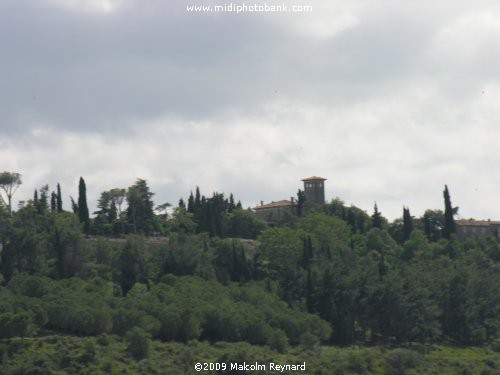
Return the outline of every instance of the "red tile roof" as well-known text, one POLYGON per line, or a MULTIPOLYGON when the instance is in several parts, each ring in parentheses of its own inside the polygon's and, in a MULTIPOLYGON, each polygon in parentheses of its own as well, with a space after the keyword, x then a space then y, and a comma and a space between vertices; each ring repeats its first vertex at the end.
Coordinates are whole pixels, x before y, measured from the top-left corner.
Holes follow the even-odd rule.
POLYGON ((325 178, 316 176, 311 176, 313 177, 310 177, 302 179, 302 181, 308 181, 319 180, 323 181, 328 179, 325 178))
POLYGON ((463 226, 488 226, 493 225, 498 226, 500 225, 500 221, 482 220, 478 220, 471 219, 467 220, 457 220, 455 221, 456 225, 463 226))
POLYGON ((256 210, 263 209, 275 208, 282 207, 287 207, 294 206, 298 203, 296 201, 286 200, 279 200, 281 201, 273 202, 264 205, 260 205, 253 208, 256 210))

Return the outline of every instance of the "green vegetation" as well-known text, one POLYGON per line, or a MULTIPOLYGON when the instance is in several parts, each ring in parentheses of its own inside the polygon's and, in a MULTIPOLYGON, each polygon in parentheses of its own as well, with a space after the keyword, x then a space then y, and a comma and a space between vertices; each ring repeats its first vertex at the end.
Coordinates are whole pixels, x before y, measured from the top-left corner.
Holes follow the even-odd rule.
POLYGON ((138 179, 129 189, 112 189, 102 193, 94 217, 88 217, 85 181, 80 181, 78 205, 73 201, 73 212, 63 211, 60 185, 49 197, 49 186, 43 186, 16 211, 10 212, 8 198, 0 206, 0 237, 2 245, 0 264, 0 356, 3 373, 166 373, 192 373, 195 362, 255 362, 308 363, 308 373, 321 374, 453 374, 498 373, 500 366, 500 239, 496 236, 471 238, 464 242, 457 241, 453 227, 453 212, 447 187, 445 191, 445 212, 428 210, 422 218, 414 218, 405 206, 402 218, 389 223, 375 205, 372 217, 358 208, 345 206, 339 198, 321 207, 301 199, 301 216, 291 216, 282 226, 269 228, 249 210, 243 210, 231 195, 215 193, 208 199, 197 191, 170 213, 168 202, 154 209, 153 196, 145 180, 138 179))
MULTIPOLYGON (((267 365, 271 362, 283 364, 299 364, 306 363, 306 373, 319 375, 362 374, 385 375, 389 374, 438 375, 469 374, 497 374, 500 367, 500 355, 491 349, 453 348, 436 345, 416 345, 394 349, 387 349, 380 347, 356 347, 344 348, 319 346, 309 347, 302 345, 290 348, 286 353, 281 353, 267 346, 257 346, 242 342, 236 343, 219 342, 215 344, 197 341, 190 341, 185 344, 154 341, 139 342, 138 348, 147 348, 147 356, 140 358, 134 357, 130 350, 131 342, 114 335, 102 335, 94 337, 59 336, 49 335, 45 337, 4 340, 0 345, 0 353, 2 374, 145 374, 165 374, 180 375, 196 373, 193 366, 197 363, 225 363, 229 366, 233 363, 258 363, 267 365)), ((271 373, 262 371, 206 371, 205 374, 255 374, 262 375, 271 373)), ((283 374, 290 375, 303 372, 284 371, 283 374)))

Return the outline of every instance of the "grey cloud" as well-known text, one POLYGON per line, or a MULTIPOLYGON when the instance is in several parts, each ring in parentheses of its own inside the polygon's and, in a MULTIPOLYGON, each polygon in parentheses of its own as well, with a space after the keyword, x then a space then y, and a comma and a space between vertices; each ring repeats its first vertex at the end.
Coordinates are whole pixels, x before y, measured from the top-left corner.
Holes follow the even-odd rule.
POLYGON ((493 169, 500 161, 495 151, 500 87, 497 65, 499 39, 493 22, 473 23, 491 8, 485 3, 454 2, 407 4, 390 1, 358 2, 348 12, 357 22, 331 35, 321 36, 307 32, 307 23, 297 26, 294 19, 283 16, 187 14, 183 8, 184 1, 131 1, 115 13, 101 14, 55 6, 43 1, 3 1, 0 10, 0 42, 2 46, 0 98, 1 160, 5 161, 4 169, 21 170, 25 176, 24 197, 29 197, 34 187, 58 181, 75 192, 79 175, 86 176, 94 203, 101 190, 130 185, 138 176, 149 180, 158 200, 174 203, 198 184, 207 195, 213 190, 233 192, 247 205, 290 197, 301 186, 300 178, 316 173, 328 177, 327 197, 338 196, 370 211, 376 199, 382 212, 392 217, 399 216, 402 204, 409 204, 415 214, 429 207, 440 207, 442 186, 447 182, 457 203, 473 215, 493 216, 494 210, 471 193, 478 186, 485 196, 496 196, 493 186, 499 186, 493 169), (460 35, 457 43, 449 36, 460 35))

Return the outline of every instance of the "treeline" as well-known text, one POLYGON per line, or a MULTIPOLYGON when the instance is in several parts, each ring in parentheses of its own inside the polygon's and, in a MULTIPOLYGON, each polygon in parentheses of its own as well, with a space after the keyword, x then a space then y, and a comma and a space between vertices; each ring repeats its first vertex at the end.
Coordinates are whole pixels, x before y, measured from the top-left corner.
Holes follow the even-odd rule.
MULTIPOLYGON (((183 231, 189 233, 207 233, 212 237, 238 237, 255 239, 265 226, 264 222, 260 220, 249 210, 244 210, 240 201, 235 202, 232 192, 227 199, 222 193, 214 192, 211 197, 202 196, 197 186, 195 196, 191 191, 187 204, 181 198, 176 208, 167 202, 154 206, 153 195, 145 179, 137 179, 135 183, 127 188, 115 188, 102 192, 97 203, 97 210, 91 215, 87 204, 86 181, 80 176, 77 200, 70 196, 71 210, 81 223, 83 234, 121 237, 128 234, 165 235, 171 232, 183 231)), ((56 190, 51 192, 47 184, 35 190, 32 199, 20 202, 18 211, 29 210, 41 216, 50 213, 64 213, 61 186, 57 184, 56 190)), ((0 221, 5 223, 9 215, 16 215, 11 206, 12 196, 22 183, 20 174, 5 172, 0 175, 0 188, 7 192, 7 199, 2 198, 0 205, 0 221)))
POLYGON ((290 216, 277 227, 268 229, 250 210, 243 210, 233 197, 217 193, 208 198, 200 194, 198 189, 170 213, 166 203, 154 209, 153 194, 143 179, 126 189, 115 189, 102 193, 94 219, 89 217, 85 182, 80 179, 78 200, 73 200, 73 213, 60 210, 60 187, 52 194, 45 188, 35 192, 33 200, 26 202, 16 211, 10 209, 10 199, 0 206, 0 231, 2 246, 0 266, 5 304, 1 320, 4 335, 10 336, 45 330, 91 335, 108 332, 126 335, 125 328, 137 327, 139 340, 143 334, 164 340, 239 340, 285 348, 305 340, 338 344, 368 343, 399 344, 411 342, 449 342, 467 345, 488 343, 500 338, 500 240, 495 236, 473 238, 460 243, 456 237, 453 217, 457 209, 453 208, 447 186, 444 192, 444 211, 430 209, 417 219, 404 206, 402 218, 389 223, 375 204, 372 216, 354 206, 347 207, 339 198, 323 206, 302 202, 300 216, 290 216), (245 248, 241 241, 224 237, 258 238, 245 248), (159 243, 136 234, 152 235, 158 233, 164 235, 159 243), (167 324, 162 311, 170 305, 176 311, 166 314, 174 319, 167 324), (65 314, 86 317, 79 323, 64 319, 65 314), (119 320, 131 311, 138 311, 125 324, 119 320), (104 236, 85 238, 84 234, 100 234, 104 236), (92 295, 95 282, 100 285, 97 293, 92 295), (82 305, 71 293, 81 296, 82 305))

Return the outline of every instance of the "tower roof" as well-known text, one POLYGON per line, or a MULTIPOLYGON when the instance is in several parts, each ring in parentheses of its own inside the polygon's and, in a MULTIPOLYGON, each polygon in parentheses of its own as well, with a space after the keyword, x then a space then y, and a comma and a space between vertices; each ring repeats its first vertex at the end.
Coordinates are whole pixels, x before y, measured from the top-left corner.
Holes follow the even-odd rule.
POLYGON ((323 181, 327 180, 326 178, 315 176, 311 176, 313 177, 310 177, 302 179, 302 181, 316 181, 318 180, 323 181))

